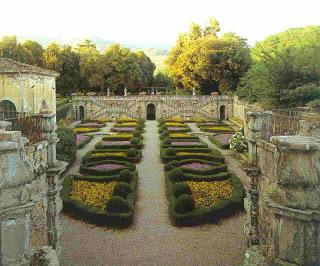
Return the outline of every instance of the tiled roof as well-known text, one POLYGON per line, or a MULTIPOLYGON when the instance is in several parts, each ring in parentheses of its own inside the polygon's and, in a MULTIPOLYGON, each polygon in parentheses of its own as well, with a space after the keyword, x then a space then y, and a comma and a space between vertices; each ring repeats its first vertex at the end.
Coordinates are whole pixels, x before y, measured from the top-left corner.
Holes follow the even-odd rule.
POLYGON ((39 75, 55 76, 55 77, 59 75, 57 72, 30 65, 15 61, 11 59, 7 58, 0 57, 0 73, 31 73, 39 75))

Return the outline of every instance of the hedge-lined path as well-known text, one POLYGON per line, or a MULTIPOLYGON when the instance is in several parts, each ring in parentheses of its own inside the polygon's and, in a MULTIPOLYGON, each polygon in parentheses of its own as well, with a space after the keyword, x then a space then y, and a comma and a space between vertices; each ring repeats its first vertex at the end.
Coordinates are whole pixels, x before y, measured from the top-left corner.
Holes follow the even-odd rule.
MULTIPOLYGON (((215 149, 221 152, 225 158, 225 163, 228 167, 228 170, 235 173, 239 178, 242 181, 243 185, 246 189, 246 191, 249 187, 250 183, 249 178, 246 173, 240 166, 239 162, 235 158, 235 152, 231 150, 225 150, 220 148, 209 140, 208 136, 200 135, 198 135, 201 141, 202 141, 207 144, 209 148, 214 149, 215 149)), ((197 127, 195 123, 188 123, 189 126, 193 132, 199 132, 201 131, 199 127, 197 127)))
POLYGON ((89 151, 95 148, 94 147, 102 138, 104 136, 102 135, 110 132, 110 130, 114 124, 115 123, 108 123, 107 122, 106 127, 101 128, 99 132, 97 132, 93 133, 94 137, 90 140, 90 142, 85 145, 82 149, 77 150, 76 158, 71 167, 70 166, 64 174, 65 176, 77 173, 79 172, 80 167, 83 156, 89 151))
POLYGON ((62 265, 195 265, 218 265, 226 266, 241 265, 246 247, 243 226, 245 219, 245 214, 241 213, 231 218, 224 220, 220 224, 178 228, 172 226, 168 217, 168 206, 165 193, 164 172, 159 153, 160 149, 160 144, 157 125, 156 121, 147 121, 145 126, 143 157, 141 162, 137 167, 139 172, 138 189, 135 210, 135 218, 133 226, 127 229, 118 230, 99 227, 62 215, 63 232, 61 236, 62 250, 62 265))

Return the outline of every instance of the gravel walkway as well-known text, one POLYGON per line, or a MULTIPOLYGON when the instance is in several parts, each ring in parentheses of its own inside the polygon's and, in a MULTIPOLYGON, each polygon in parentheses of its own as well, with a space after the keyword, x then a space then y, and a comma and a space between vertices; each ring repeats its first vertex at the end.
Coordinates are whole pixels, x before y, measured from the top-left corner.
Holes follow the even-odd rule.
POLYGON ((160 160, 159 151, 159 140, 157 122, 153 121, 146 121, 145 146, 142 161, 137 167, 139 172, 138 193, 135 209, 135 220, 133 226, 127 229, 117 230, 94 226, 64 215, 62 215, 63 232, 61 236, 62 252, 62 265, 182 265, 215 265, 224 266, 241 265, 246 247, 243 226, 245 219, 245 214, 241 213, 231 218, 224 220, 220 224, 178 228, 172 226, 169 221, 165 190, 163 166, 160 160))

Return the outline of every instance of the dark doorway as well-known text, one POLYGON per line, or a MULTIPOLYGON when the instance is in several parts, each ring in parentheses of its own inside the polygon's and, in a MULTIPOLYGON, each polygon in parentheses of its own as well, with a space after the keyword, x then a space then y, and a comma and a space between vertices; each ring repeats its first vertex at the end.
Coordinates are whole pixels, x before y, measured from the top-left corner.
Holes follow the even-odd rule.
POLYGON ((80 120, 84 120, 85 116, 85 113, 84 106, 80 106, 79 109, 79 118, 80 120))
POLYGON ((3 100, 1 101, 0 102, 0 120, 3 119, 9 119, 13 118, 17 116, 16 108, 13 102, 12 102, 8 100, 3 100))
POLYGON ((222 105, 220 107, 220 118, 221 120, 225 120, 226 118, 225 111, 225 107, 226 106, 222 105))
POLYGON ((156 109, 154 104, 148 104, 147 107, 147 120, 155 120, 156 118, 156 109))

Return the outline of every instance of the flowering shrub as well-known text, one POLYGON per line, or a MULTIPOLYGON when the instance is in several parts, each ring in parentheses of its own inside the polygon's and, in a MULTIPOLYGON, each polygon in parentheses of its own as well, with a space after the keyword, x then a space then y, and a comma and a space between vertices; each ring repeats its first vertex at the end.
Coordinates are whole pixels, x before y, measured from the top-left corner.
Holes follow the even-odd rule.
POLYGON ((190 186, 195 203, 195 205, 197 209, 202 208, 208 208, 213 207, 222 199, 226 199, 232 196, 233 189, 231 181, 232 180, 223 180, 225 181, 221 181, 205 182, 206 181, 200 182, 190 181, 186 181, 186 183, 190 186))
POLYGON ((101 209, 106 209, 106 204, 112 196, 113 190, 117 182, 114 181, 106 183, 102 182, 95 182, 75 180, 73 183, 71 194, 71 198, 89 206, 101 209))
POLYGON ((230 149, 234 150, 241 153, 244 152, 248 151, 247 142, 244 135, 243 130, 240 131, 236 132, 230 140, 230 149))

